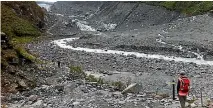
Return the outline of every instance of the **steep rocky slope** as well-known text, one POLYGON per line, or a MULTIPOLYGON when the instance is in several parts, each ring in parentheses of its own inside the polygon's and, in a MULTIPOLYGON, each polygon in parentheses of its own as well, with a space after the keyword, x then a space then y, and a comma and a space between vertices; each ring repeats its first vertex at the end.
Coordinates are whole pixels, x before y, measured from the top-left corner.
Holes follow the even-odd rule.
POLYGON ((4 1, 6 2, 1 2, 1 87, 2 93, 7 92, 16 92, 17 90, 21 90, 35 86, 35 83, 32 78, 28 77, 31 75, 26 71, 22 71, 21 67, 25 67, 24 66, 37 61, 35 56, 31 54, 24 48, 24 44, 27 42, 31 41, 41 35, 41 33, 45 25, 45 15, 43 10, 34 2, 22 2, 4 1))
MULTIPOLYGON (((57 2, 53 7, 51 13, 57 13, 60 17, 57 25, 55 29, 51 29, 53 34, 64 35, 70 35, 74 34, 79 33, 80 29, 86 31, 90 31, 105 32, 108 36, 95 36, 91 37, 91 39, 84 42, 82 38, 82 44, 92 43, 88 41, 95 41, 95 43, 102 43, 104 47, 108 48, 110 47, 104 44, 109 44, 111 49, 119 48, 125 50, 140 50, 146 52, 153 53, 157 53, 168 54, 169 51, 172 56, 171 52, 176 52, 176 56, 193 57, 198 56, 191 53, 190 55, 188 50, 193 51, 201 54, 206 59, 212 60, 212 41, 211 37, 212 33, 211 19, 212 19, 211 13, 204 15, 188 17, 178 12, 170 11, 158 6, 145 5, 151 2, 146 3, 136 2, 97 2, 96 6, 90 5, 84 5, 87 3, 83 3, 80 5, 76 5, 81 2, 73 2, 67 3, 61 2, 57 2), (70 8, 68 7, 75 7, 76 10, 68 11, 70 8), (185 49, 178 49, 178 46, 185 46, 185 49), (128 43, 128 45, 122 45, 122 43, 128 43), (175 41, 171 38, 179 39, 175 41), (166 45, 162 44, 166 41, 166 45), (86 25, 88 27, 82 27, 86 25), (179 38, 180 36, 185 38, 179 38), (180 51, 185 50, 187 51, 180 51)), ((190 2, 192 7, 188 7, 193 9, 194 4, 190 2)), ((195 2, 195 4, 204 4, 206 3, 195 2)), ((50 17, 54 21, 52 22, 56 21, 56 18, 50 17)), ((211 10, 211 6, 210 8, 204 12, 211 10)), ((202 5, 199 10, 202 10, 202 5)), ((210 4, 213 2, 207 2, 210 4)), ((163 4, 162 2, 159 4, 163 4)), ((154 4, 156 5, 160 3, 154 4)))

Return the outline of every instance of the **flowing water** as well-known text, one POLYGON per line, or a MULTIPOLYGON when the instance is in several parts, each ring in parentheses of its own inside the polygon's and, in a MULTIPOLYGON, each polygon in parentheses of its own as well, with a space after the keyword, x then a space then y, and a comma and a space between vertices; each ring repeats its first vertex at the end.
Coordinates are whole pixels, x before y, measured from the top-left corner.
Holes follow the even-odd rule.
MULTIPOLYGON (((96 49, 87 48, 77 47, 76 48, 72 46, 68 45, 67 46, 67 42, 73 41, 78 39, 80 38, 69 38, 61 39, 53 41, 53 43, 54 43, 59 46, 59 47, 73 50, 78 51, 83 51, 93 53, 110 54, 115 54, 128 56, 129 55, 133 55, 137 57, 141 57, 153 59, 161 59, 169 61, 182 62, 195 63, 199 65, 213 65, 213 61, 208 61, 203 59, 203 56, 196 52, 190 51, 186 51, 181 45, 177 45, 169 44, 163 41, 164 36, 160 34, 157 35, 161 38, 157 39, 156 40, 156 41, 162 44, 169 45, 169 46, 173 46, 174 48, 178 48, 180 51, 185 52, 191 53, 197 56, 197 58, 186 58, 180 57, 170 56, 155 54, 148 54, 136 52, 131 52, 115 50, 96 49)), ((96 29, 88 25, 86 21, 81 21, 77 19, 75 19, 76 24, 78 28, 82 31, 89 31, 96 32, 96 29)), ((61 16, 64 16, 62 15, 60 13, 60 17, 61 16)), ((164 33, 165 33, 165 31, 161 31, 164 33)), ((59 14, 55 14, 58 15, 59 15, 59 14)), ((114 25, 116 25, 115 23, 114 25)))
POLYGON ((134 52, 130 52, 114 50, 95 49, 87 48, 78 47, 74 48, 75 47, 65 44, 68 42, 73 41, 78 39, 80 38, 64 38, 66 39, 61 39, 53 41, 53 43, 54 43, 59 46, 59 47, 73 50, 78 51, 83 51, 93 53, 111 54, 116 54, 128 56, 129 55, 133 55, 137 57, 141 57, 153 59, 161 59, 170 61, 183 62, 188 62, 195 63, 199 65, 213 65, 213 61, 207 61, 202 59, 192 58, 185 58, 181 57, 169 56, 154 54, 149 54, 134 52))

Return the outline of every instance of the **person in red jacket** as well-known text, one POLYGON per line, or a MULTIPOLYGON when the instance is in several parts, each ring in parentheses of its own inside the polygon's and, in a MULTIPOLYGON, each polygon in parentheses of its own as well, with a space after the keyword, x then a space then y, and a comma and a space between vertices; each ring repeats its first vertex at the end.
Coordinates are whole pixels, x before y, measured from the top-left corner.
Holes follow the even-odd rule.
POLYGON ((181 106, 181 108, 185 108, 185 104, 187 96, 189 92, 190 84, 190 79, 189 81, 188 77, 185 76, 185 72, 181 72, 180 75, 179 79, 178 77, 177 90, 178 96, 181 106))

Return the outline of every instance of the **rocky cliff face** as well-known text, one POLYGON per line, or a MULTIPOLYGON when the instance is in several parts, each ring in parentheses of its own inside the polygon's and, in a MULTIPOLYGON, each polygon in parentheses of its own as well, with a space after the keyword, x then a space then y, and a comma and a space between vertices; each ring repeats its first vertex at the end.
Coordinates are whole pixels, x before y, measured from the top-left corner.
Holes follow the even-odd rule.
POLYGON ((97 28, 98 31, 106 31, 114 29, 124 31, 128 29, 131 30, 141 28, 145 28, 151 25, 157 25, 161 24, 168 23, 176 19, 180 16, 180 13, 172 11, 166 10, 165 8, 148 5, 145 4, 140 2, 119 2, 115 1, 117 2, 83 2, 85 3, 79 2, 58 2, 53 5, 51 11, 54 13, 59 13, 69 17, 69 19, 73 19, 78 18, 78 20, 84 20, 88 22, 92 27, 97 28), (91 5, 91 4, 95 4, 96 5, 91 5))

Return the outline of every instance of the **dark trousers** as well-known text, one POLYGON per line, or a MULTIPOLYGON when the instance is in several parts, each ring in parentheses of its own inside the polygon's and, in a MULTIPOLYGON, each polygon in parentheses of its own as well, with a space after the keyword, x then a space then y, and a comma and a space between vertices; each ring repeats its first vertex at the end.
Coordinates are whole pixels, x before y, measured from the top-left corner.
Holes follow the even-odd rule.
POLYGON ((179 96, 178 95, 179 99, 181 105, 181 108, 185 108, 186 96, 179 96))

